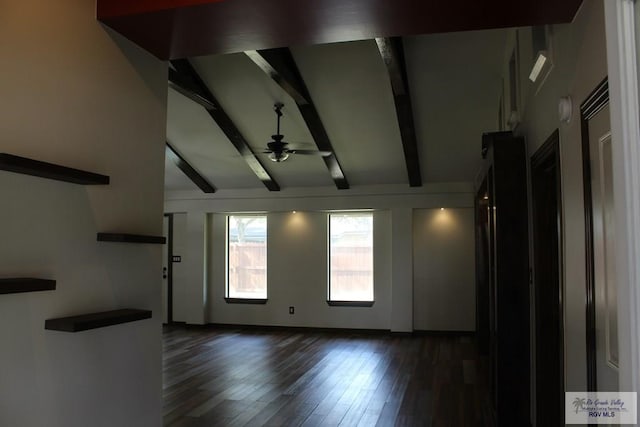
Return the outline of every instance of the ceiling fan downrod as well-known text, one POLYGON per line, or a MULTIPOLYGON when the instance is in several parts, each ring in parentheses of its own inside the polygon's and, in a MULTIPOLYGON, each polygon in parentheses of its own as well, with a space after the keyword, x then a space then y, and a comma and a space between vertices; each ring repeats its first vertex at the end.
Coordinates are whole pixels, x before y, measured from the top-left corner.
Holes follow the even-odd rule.
POLYGON ((276 135, 280 135, 280 120, 283 114, 282 111, 283 106, 284 108, 284 103, 275 103, 274 105, 274 109, 277 115, 277 128, 276 135))

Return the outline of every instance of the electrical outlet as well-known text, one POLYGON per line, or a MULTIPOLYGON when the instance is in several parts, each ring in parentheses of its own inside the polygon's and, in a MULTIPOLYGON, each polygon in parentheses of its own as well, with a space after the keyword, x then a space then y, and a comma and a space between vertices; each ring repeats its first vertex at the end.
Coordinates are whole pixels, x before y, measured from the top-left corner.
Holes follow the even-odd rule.
POLYGON ((294 306, 290 306, 289 309, 289 314, 293 314, 295 313, 295 309, 294 306))

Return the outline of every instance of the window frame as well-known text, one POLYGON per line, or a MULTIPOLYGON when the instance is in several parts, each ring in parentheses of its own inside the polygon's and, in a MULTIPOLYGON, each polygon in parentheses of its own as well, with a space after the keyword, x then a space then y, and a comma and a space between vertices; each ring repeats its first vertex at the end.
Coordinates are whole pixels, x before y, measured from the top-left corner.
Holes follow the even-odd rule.
POLYGON ((372 307, 375 303, 375 218, 374 211, 341 211, 329 212, 327 216, 327 297, 326 301, 329 306, 342 307, 372 307), (371 270, 372 278, 371 280, 372 294, 371 300, 339 300, 331 298, 331 250, 332 246, 331 241, 331 219, 333 215, 343 215, 362 216, 367 215, 371 217, 371 231, 372 265, 371 270))
POLYGON ((231 213, 226 215, 225 236, 225 273, 224 296, 225 302, 231 304, 266 304, 268 300, 268 218, 268 214, 258 213, 254 214, 240 213, 231 213), (230 238, 230 222, 232 217, 247 218, 251 217, 264 218, 265 222, 265 290, 266 298, 257 298, 231 297, 230 294, 230 238))

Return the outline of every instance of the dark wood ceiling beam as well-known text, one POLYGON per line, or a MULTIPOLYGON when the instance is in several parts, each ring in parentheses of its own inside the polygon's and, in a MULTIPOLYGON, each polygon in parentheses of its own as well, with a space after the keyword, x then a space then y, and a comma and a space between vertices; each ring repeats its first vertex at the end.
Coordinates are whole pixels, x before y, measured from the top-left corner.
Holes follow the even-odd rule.
POLYGON ((180 78, 173 82, 182 82, 184 91, 192 91, 202 97, 203 99, 210 100, 214 108, 205 108, 208 113, 242 156, 244 160, 254 173, 270 191, 279 191, 280 187, 276 181, 272 178, 255 154, 244 137, 213 95, 190 62, 185 59, 171 60, 171 63, 180 78))
POLYGON ((216 109, 216 105, 212 99, 208 98, 207 94, 199 92, 198 88, 194 87, 192 82, 184 76, 173 69, 169 67, 169 77, 168 75, 169 86, 173 89, 201 105, 207 110, 216 109))
POLYGON ((244 52, 262 71, 270 77, 288 93, 293 98, 297 105, 305 105, 309 103, 308 97, 309 97, 308 93, 302 92, 306 89, 294 86, 291 82, 295 81, 295 77, 291 75, 290 71, 280 59, 277 55, 269 54, 265 51, 259 52, 254 50, 244 52), (273 66, 262 54, 269 56, 272 61, 277 61, 280 71, 273 66))
POLYGON ((197 186, 205 193, 214 193, 216 190, 212 184, 188 163, 167 141, 166 146, 166 154, 183 173, 197 186))
POLYGON ((336 155, 328 135, 316 109, 312 101, 311 97, 293 57, 288 47, 256 51, 246 51, 245 54, 266 74, 270 77, 288 93, 296 103, 305 122, 316 144, 318 150, 331 152, 332 154, 323 158, 327 168, 335 184, 338 189, 349 189, 349 184, 336 155))
POLYGON ((397 118, 400 131, 406 165, 410 187, 418 187, 422 186, 422 181, 416 135, 413 116, 410 93, 408 83, 402 42, 400 37, 392 38, 376 38, 376 43, 381 56, 385 63, 389 76, 394 97, 397 118))

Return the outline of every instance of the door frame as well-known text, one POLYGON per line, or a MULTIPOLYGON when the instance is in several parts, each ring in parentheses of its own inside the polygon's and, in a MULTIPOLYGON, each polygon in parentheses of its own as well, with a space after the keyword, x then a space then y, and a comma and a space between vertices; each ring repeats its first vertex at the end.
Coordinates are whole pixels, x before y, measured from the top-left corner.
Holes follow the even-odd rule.
POLYGON ((475 240, 476 248, 475 252, 476 272, 476 340, 478 344, 480 354, 487 356, 490 352, 490 298, 489 285, 490 279, 489 230, 489 214, 481 212, 488 210, 488 177, 484 177, 475 194, 474 211, 475 211, 474 218, 475 240), (486 235, 483 235, 482 226, 486 226, 486 235), (485 221, 481 220, 486 217, 485 221))
POLYGON ((593 228, 593 202, 591 181, 592 175, 590 149, 589 121, 605 107, 609 104, 609 89, 608 78, 605 78, 589 95, 580 107, 583 179, 584 208, 585 224, 585 254, 586 276, 586 306, 585 310, 586 322, 586 351, 587 373, 587 391, 597 391, 596 324, 596 295, 595 282, 593 228))
POLYGON ((164 216, 168 218, 167 254, 166 264, 167 266, 167 324, 173 324, 173 227, 174 217, 173 213, 165 213, 164 216))
POLYGON ((614 185, 615 199, 614 203, 616 227, 616 274, 618 286, 618 318, 620 391, 640 391, 640 288, 640 213, 640 148, 637 143, 640 139, 640 113, 638 87, 638 72, 636 38, 635 6, 634 0, 604 0, 608 72, 610 83, 611 131, 614 142, 613 151, 614 185))
MULTIPOLYGON (((558 355, 559 360, 560 388, 557 392, 563 403, 566 385, 565 370, 565 312, 564 308, 565 294, 563 275, 564 256, 563 251, 563 231, 562 186, 560 151, 560 138, 559 129, 556 129, 536 152, 532 156, 530 162, 531 174, 532 236, 533 252, 532 267, 536 266, 536 251, 535 244, 537 240, 536 235, 536 210, 538 206, 535 199, 534 188, 535 173, 536 169, 551 161, 556 172, 556 198, 557 214, 556 223, 558 263, 558 326, 559 342, 557 343, 560 351, 558 355)), ((533 294, 534 308, 534 322, 535 352, 533 356, 537 362, 540 342, 538 340, 539 333, 537 320, 538 306, 538 295, 537 282, 535 278, 536 272, 534 267, 533 272, 534 278, 533 282, 534 290, 533 294)), ((533 380, 535 385, 535 409, 536 421, 538 417, 539 406, 537 400, 537 388, 539 380, 539 374, 544 375, 536 366, 533 380)), ((560 414, 562 418, 560 423, 564 426, 564 409, 560 414)))

